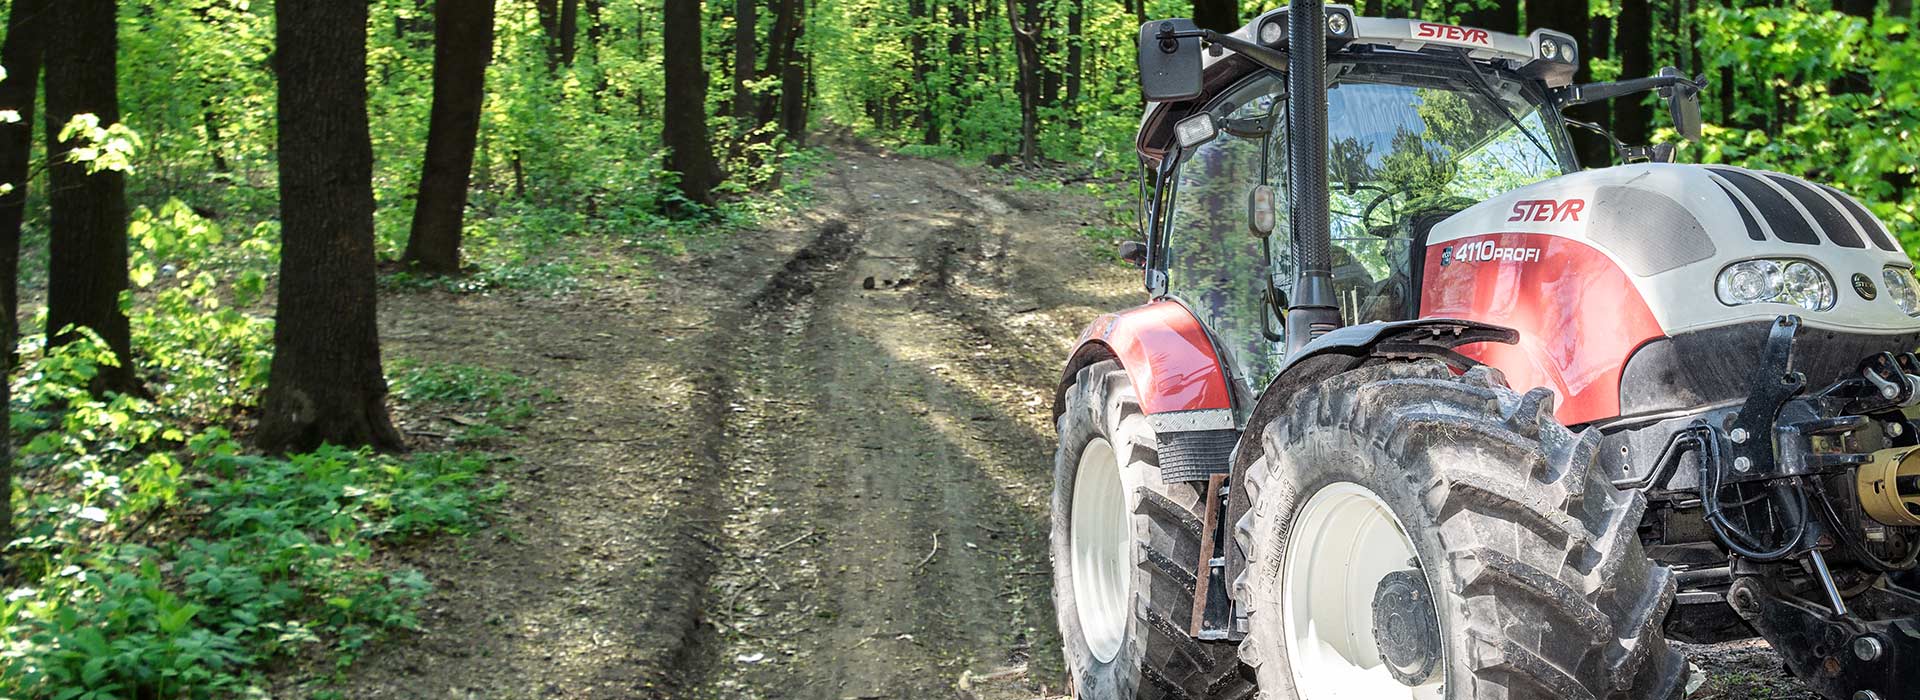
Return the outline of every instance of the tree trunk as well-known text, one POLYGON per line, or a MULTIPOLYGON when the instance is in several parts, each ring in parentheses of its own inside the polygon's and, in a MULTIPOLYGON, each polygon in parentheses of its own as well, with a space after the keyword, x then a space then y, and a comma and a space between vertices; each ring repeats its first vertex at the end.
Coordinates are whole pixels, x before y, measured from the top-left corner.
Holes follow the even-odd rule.
MULTIPOLYGON (((4 66, 8 77, 0 81, 0 110, 15 110, 21 121, 0 125, 0 182, 12 185, 11 191, 0 197, 0 385, 0 427, 10 424, 10 381, 16 342, 18 252, 28 180, 37 93, 45 41, 51 21, 47 0, 14 0, 8 15, 5 43, 0 45, 0 66, 4 66)), ((14 475, 11 439, 0 439, 0 544, 14 539, 11 503, 14 475)))
MULTIPOLYGON (((1039 62, 1037 39, 1032 27, 1022 27, 1021 14, 1016 4, 1017 0, 1006 0, 1007 19, 1013 35, 1016 49, 1017 90, 1021 105, 1022 120, 1021 124, 1020 157, 1024 164, 1033 165, 1037 160, 1037 125, 1040 90, 1038 70, 1039 62)), ((1025 0, 1030 3, 1038 0, 1025 0)))
MULTIPOLYGON (((0 125, 0 183, 11 184, 11 191, 0 196, 0 284, 0 324, 5 324, 9 338, 17 315, 17 285, 20 241, 28 184, 38 88, 46 38, 53 23, 47 0, 14 0, 8 18, 4 44, 0 46, 0 66, 4 66, 7 77, 0 81, 0 110, 15 110, 21 121, 0 125)), ((0 367, 10 367, 14 344, 10 340, 0 347, 0 367)), ((0 493, 0 505, 9 502, 0 493)))
POLYGON ((806 0, 783 0, 783 9, 788 15, 789 32, 786 41, 781 73, 781 102, 780 121, 782 130, 794 144, 804 143, 809 120, 807 94, 808 64, 806 54, 801 50, 806 28, 806 0))
POLYGON ((1082 92, 1082 74, 1084 70, 1083 55, 1085 40, 1083 33, 1085 6, 1085 0, 1070 0, 1067 25, 1068 41, 1066 76, 1066 106, 1068 113, 1068 123, 1070 128, 1077 133, 1081 125, 1078 108, 1082 92))
POLYGON ((1192 0, 1192 20, 1201 28, 1224 32, 1230 32, 1238 29, 1241 25, 1237 0, 1192 0))
POLYGON ((119 367, 104 369, 94 383, 94 390, 133 391, 139 389, 131 364, 129 321, 119 307, 119 295, 128 288, 127 211, 123 173, 107 170, 89 174, 87 164, 67 162, 67 154, 78 144, 59 140, 58 134, 75 114, 95 114, 102 126, 118 122, 116 63, 116 10, 114 0, 63 0, 52 16, 50 36, 62 38, 46 45, 46 121, 50 192, 49 279, 47 297, 47 329, 52 345, 67 344, 80 336, 66 331, 70 327, 86 327, 98 334, 119 358, 119 367))
POLYGON ((735 0, 734 65, 734 94, 732 106, 732 116, 742 129, 746 129, 757 113, 756 100, 749 84, 757 79, 756 55, 758 31, 758 0, 735 0))
MULTIPOLYGON (((796 0, 773 0, 774 19, 766 40, 765 69, 760 75, 779 78, 784 75, 789 52, 788 47, 792 41, 792 16, 787 7, 796 0)), ((764 125, 778 121, 782 100, 771 95, 756 99, 756 123, 764 125)))
POLYGON ((484 75, 491 56, 494 0, 437 0, 435 8, 435 45, 433 97, 427 143, 416 206, 403 262, 414 269, 433 274, 457 274, 461 268, 460 258, 462 223, 484 96, 484 75))
MULTIPOLYGON (((535 0, 536 11, 542 28, 542 44, 545 48, 549 72, 557 70, 560 58, 559 46, 557 41, 560 31, 560 0, 535 0)), ((642 22, 646 13, 642 11, 642 22)))
POLYGON ((558 48, 561 64, 570 67, 575 61, 577 46, 579 0, 563 0, 558 28, 558 48))
POLYGON ((712 189, 719 177, 708 142, 705 102, 708 83, 703 63, 701 13, 701 0, 665 0, 662 31, 664 52, 665 94, 663 122, 663 139, 670 152, 666 167, 680 174, 679 189, 688 200, 703 206, 713 204, 712 189))
POLYGON ((209 99, 202 99, 203 127, 208 143, 211 164, 216 173, 231 173, 231 168, 223 153, 222 146, 223 137, 220 131, 217 117, 214 110, 213 102, 209 99))
MULTIPOLYGON (((1475 0, 1476 4, 1474 9, 1462 13, 1460 23, 1464 25, 1504 33, 1514 33, 1519 24, 1518 2, 1514 0, 1475 0)), ((1565 0, 1561 1, 1567 4, 1578 4, 1565 0)))
MULTIPOLYGON (((1649 41, 1652 31, 1649 0, 1622 0, 1616 33, 1618 54, 1622 70, 1621 79, 1643 78, 1652 75, 1651 57, 1649 41)), ((1613 129, 1617 137, 1627 144, 1645 144, 1649 136, 1648 110, 1641 95, 1636 95, 1612 100, 1613 129)))
POLYGON ((255 440, 268 452, 304 451, 326 444, 396 450, 404 448, 388 414, 377 327, 371 147, 368 127, 366 62, 368 4, 325 0, 281 0, 275 4, 279 179, 283 239, 273 357, 255 440))
POLYGON ((923 144, 936 144, 939 139, 939 127, 935 119, 935 97, 930 78, 933 60, 928 54, 929 41, 928 30, 931 23, 929 18, 931 10, 927 0, 908 0, 908 9, 912 25, 909 30, 909 47, 913 81, 909 89, 914 91, 914 98, 918 108, 916 116, 923 144))
MULTIPOLYGON (((951 30, 948 37, 947 50, 948 63, 942 65, 942 70, 948 78, 947 87, 951 103, 947 110, 950 115, 964 113, 970 107, 961 88, 963 82, 959 77, 971 68, 966 64, 967 52, 967 36, 973 33, 968 4, 965 0, 949 0, 949 25, 951 30)), ((951 117, 944 121, 949 124, 955 123, 951 117)), ((936 132, 936 140, 941 135, 936 132)))

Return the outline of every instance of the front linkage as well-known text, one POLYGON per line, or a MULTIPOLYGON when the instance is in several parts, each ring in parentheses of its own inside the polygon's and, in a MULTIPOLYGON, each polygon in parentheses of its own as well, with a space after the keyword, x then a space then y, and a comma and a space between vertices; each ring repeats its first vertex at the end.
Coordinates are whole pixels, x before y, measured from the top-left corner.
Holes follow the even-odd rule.
MULTIPOLYGON (((1713 410, 1678 425, 1668 423, 1647 430, 1669 432, 1659 456, 1640 477, 1623 464, 1618 487, 1646 490, 1678 511, 1699 510, 1707 531, 1732 556, 1720 566, 1679 563, 1683 608, 1688 596, 1718 596, 1780 652, 1796 677, 1827 697, 1871 700, 1920 697, 1920 685, 1903 682, 1900 671, 1920 662, 1920 592, 1895 582, 1920 559, 1920 455, 1913 425, 1901 411, 1920 402, 1920 360, 1911 353, 1878 353, 1861 362, 1858 373, 1811 393, 1792 362, 1800 318, 1782 315, 1772 326, 1744 404, 1713 410)), ((1642 534, 1652 545, 1687 545, 1691 532, 1658 520, 1642 534)))

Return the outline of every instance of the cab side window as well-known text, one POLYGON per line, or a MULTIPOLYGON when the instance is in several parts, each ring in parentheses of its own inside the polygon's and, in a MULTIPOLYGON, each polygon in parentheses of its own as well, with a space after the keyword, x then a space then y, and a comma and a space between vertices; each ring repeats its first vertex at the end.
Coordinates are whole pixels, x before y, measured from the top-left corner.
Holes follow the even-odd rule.
MULTIPOLYGON (((1243 131, 1240 135, 1224 130, 1214 139, 1198 147, 1183 160, 1174 177, 1174 188, 1167 227, 1167 294, 1185 302, 1212 331, 1227 355, 1236 379, 1254 390, 1261 388, 1277 368, 1284 344, 1268 340, 1263 330, 1263 318, 1269 313, 1265 298, 1269 271, 1261 239, 1248 231, 1248 196, 1252 187, 1263 182, 1263 155, 1269 141, 1263 134, 1243 131)), ((1252 111, 1252 103, 1233 114, 1252 111)))

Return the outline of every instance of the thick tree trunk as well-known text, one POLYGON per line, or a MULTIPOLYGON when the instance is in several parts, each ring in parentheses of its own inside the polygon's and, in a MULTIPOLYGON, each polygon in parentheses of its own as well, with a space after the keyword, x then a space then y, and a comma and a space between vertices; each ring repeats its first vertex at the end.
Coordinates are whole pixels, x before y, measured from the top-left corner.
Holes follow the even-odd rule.
POLYGON ((1224 32, 1235 31, 1241 24, 1237 0, 1192 0, 1192 19, 1201 28, 1224 32))
POLYGON ((577 48, 578 18, 579 0, 562 0, 562 4, 558 30, 557 42, 561 65, 572 66, 575 60, 577 48))
POLYGON ((404 446, 388 415, 377 327, 371 150, 366 97, 367 4, 326 0, 280 0, 275 4, 279 179, 283 239, 273 357, 255 442, 268 452, 305 451, 324 443, 398 450, 404 446))
POLYGON ((135 391, 138 387, 131 362, 129 321, 119 307, 119 295, 128 288, 127 210, 123 173, 107 170, 89 174, 87 164, 67 162, 67 155, 77 144, 57 138, 60 131, 77 114, 94 114, 103 126, 118 122, 116 70, 116 10, 114 0, 63 0, 52 16, 50 36, 61 38, 46 45, 46 111, 51 215, 47 329, 52 345, 66 344, 80 336, 66 331, 69 327, 89 327, 103 339, 121 361, 119 367, 104 369, 95 382, 95 390, 135 391))
MULTIPOLYGON (((48 0, 14 0, 8 16, 4 45, 0 45, 0 66, 4 66, 8 77, 0 81, 0 110, 14 110, 19 116, 19 122, 0 125, 0 183, 11 185, 11 191, 0 196, 0 283, 0 321, 10 332, 17 315, 17 286, 20 240, 28 182, 41 65, 52 19, 48 0)), ((11 365, 13 343, 9 340, 0 349, 0 366, 11 365)), ((0 496, 0 505, 8 502, 0 496)))
MULTIPOLYGON (((1616 41, 1623 79, 1641 78, 1652 75, 1650 40, 1652 30, 1649 0, 1622 0, 1616 33, 1616 41)), ((1627 144, 1645 144, 1649 136, 1648 110, 1641 96, 1636 95, 1612 100, 1613 129, 1617 137, 1627 144)))
POLYGON ((758 0, 735 0, 734 65, 734 93, 731 112, 734 119, 744 128, 754 119, 758 108, 750 83, 757 79, 757 74, 758 0))
MULTIPOLYGON (((1016 51, 1017 90, 1021 104, 1022 119, 1021 124, 1020 157, 1023 163, 1032 165, 1038 160, 1037 139, 1038 110, 1040 101, 1039 60, 1037 38, 1032 27, 1022 27, 1021 14, 1015 0, 1006 0, 1007 19, 1013 35, 1016 51)), ((1025 0, 1030 3, 1038 0, 1025 0)))
POLYGON ((701 13, 701 0, 665 0, 662 31, 666 78, 663 123, 663 140, 670 151, 667 168, 680 174, 679 189, 688 200, 704 206, 713 204, 712 189, 719 177, 708 140, 705 104, 708 81, 703 63, 701 13))
POLYGON ((435 12, 435 52, 433 96, 427 144, 417 202, 403 262, 414 269, 435 274, 457 274, 460 270, 461 237, 463 217, 484 96, 484 75, 491 58, 494 0, 437 0, 435 12))

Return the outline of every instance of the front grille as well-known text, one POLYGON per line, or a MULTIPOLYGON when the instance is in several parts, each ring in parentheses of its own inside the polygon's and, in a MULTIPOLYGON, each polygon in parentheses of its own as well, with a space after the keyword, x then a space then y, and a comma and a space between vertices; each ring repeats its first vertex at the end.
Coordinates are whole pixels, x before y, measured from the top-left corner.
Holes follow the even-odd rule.
POLYGON ((1743 171, 1730 168, 1712 168, 1737 188, 1757 209, 1758 218, 1766 222, 1776 237, 1790 243, 1816 245, 1822 242, 1810 223, 1781 192, 1758 178, 1743 171))

